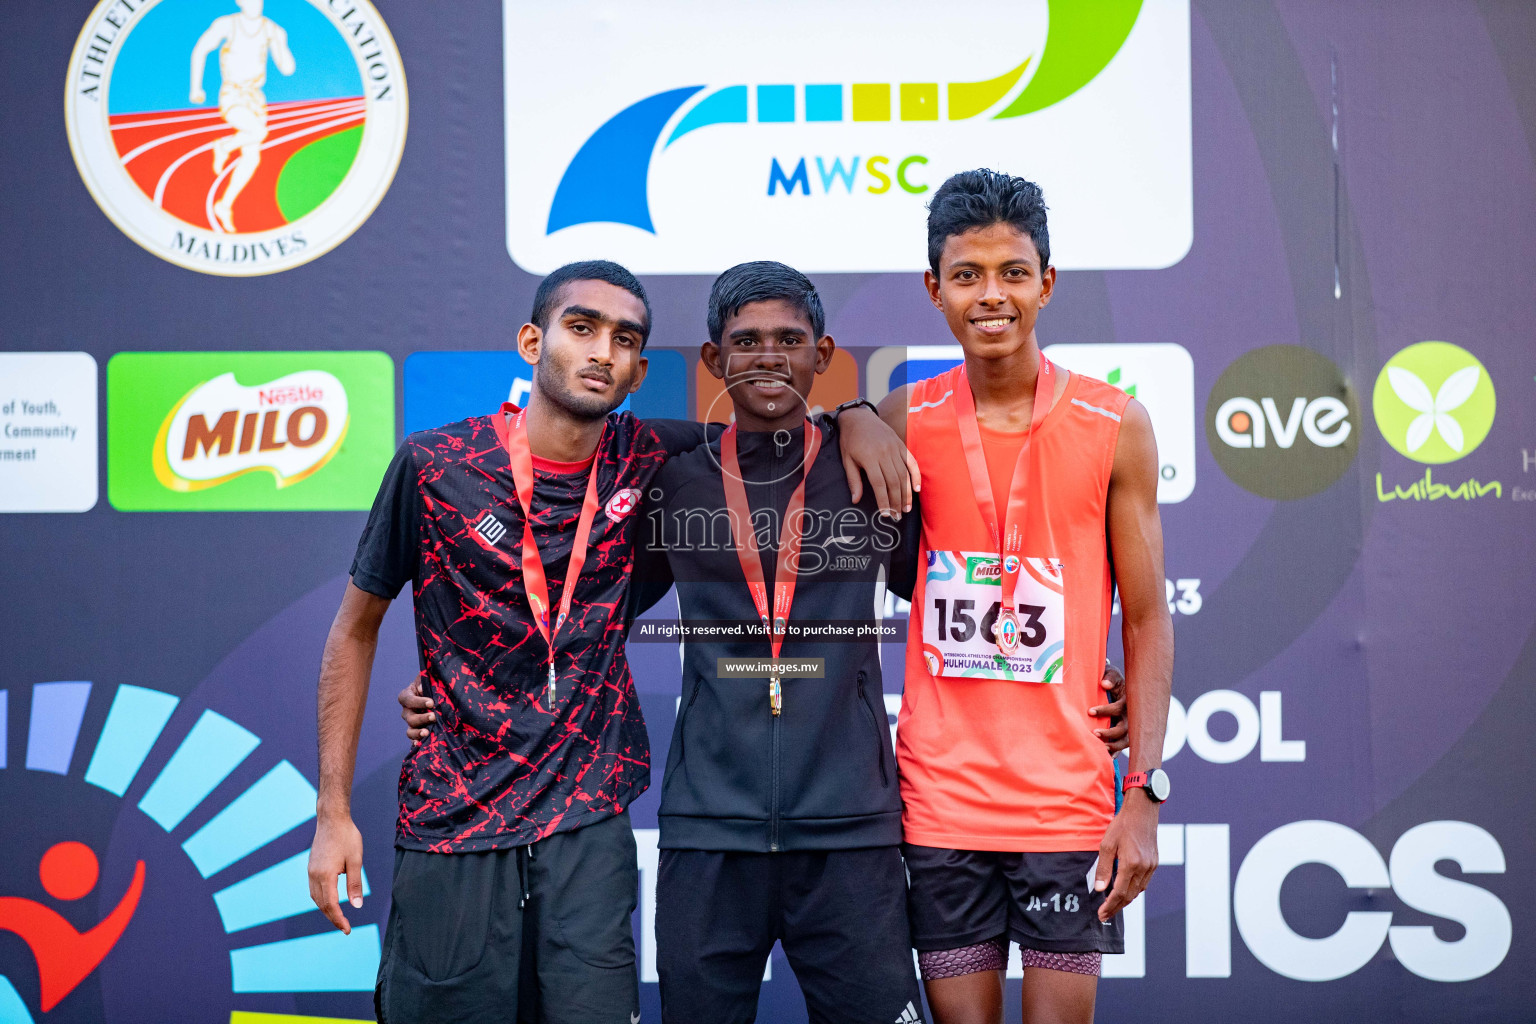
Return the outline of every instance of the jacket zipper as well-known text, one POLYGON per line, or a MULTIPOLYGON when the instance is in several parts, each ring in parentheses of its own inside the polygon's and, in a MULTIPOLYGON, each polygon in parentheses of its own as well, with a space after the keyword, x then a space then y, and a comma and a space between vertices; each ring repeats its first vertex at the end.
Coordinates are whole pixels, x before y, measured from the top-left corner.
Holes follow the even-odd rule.
MULTIPOLYGON (((780 790, 781 758, 781 714, 771 717, 771 796, 770 819, 770 852, 778 852, 780 848, 780 790)), ((775 440, 771 457, 774 468, 774 482, 770 485, 772 508, 776 510, 779 506, 781 486, 779 469, 784 457, 783 452, 775 440)), ((775 588, 770 588, 771 595, 775 588)))
POLYGON ((778 852, 779 846, 780 758, 780 716, 772 717, 772 759, 770 841, 770 852, 778 852))
POLYGON ((875 738, 877 747, 879 768, 883 786, 888 788, 889 784, 886 762, 884 755, 884 742, 877 717, 867 698, 865 686, 866 673, 861 669, 857 674, 857 686, 859 701, 868 715, 875 732, 875 738))

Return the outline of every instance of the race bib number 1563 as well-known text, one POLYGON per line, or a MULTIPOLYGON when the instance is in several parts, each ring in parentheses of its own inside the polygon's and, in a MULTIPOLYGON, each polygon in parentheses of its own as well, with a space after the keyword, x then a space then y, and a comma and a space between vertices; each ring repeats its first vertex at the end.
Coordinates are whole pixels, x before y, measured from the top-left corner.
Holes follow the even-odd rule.
POLYGON ((1002 609, 1002 557, 987 552, 929 551, 927 560, 923 617, 923 651, 930 673, 937 676, 1001 679, 1035 683, 1060 683, 1063 677, 1064 631, 1063 563, 1051 558, 1023 558, 1014 599, 1019 641, 1009 654, 998 647, 996 630, 1002 609))

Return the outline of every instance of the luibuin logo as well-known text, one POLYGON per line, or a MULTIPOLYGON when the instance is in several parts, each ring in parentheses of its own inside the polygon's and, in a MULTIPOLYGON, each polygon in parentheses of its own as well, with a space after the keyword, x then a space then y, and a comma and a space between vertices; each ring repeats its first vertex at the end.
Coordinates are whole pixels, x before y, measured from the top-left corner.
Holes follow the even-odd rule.
POLYGON ((1491 429, 1496 409, 1496 393, 1487 371, 1471 353, 1455 345, 1439 341, 1426 341, 1407 347, 1390 358, 1378 377, 1373 394, 1373 409, 1384 438, 1396 451, 1420 463, 1441 464, 1461 459, 1477 448, 1491 429))
POLYGON ((908 270, 922 266, 921 198, 952 172, 986 164, 1041 180, 1055 210, 1069 210, 1077 229, 1062 266, 1164 266, 1182 256, 1188 244, 1182 196, 1188 185, 1187 7, 1179 2, 1144 6, 1140 0, 1025 0, 1010 6, 989 38, 1007 42, 995 64, 978 68, 972 40, 958 47, 911 32, 932 10, 914 3, 721 3, 701 19, 696 8, 626 10, 592 0, 578 0, 549 10, 506 2, 509 248, 519 263, 536 271, 598 251, 649 272, 701 272, 767 251, 811 270, 908 270), (585 39, 590 73, 574 84, 542 41, 553 32, 585 39), (1148 210, 1146 177, 1131 183, 1128 166, 1165 184, 1174 209, 1148 210), (649 59, 663 39, 672 61, 649 59), (752 68, 758 54, 772 55, 772 63, 752 68), (534 153, 521 143, 527 137, 542 140, 534 153))
POLYGON ((112 690, 85 682, 48 682, 32 686, 25 749, 7 752, 0 732, 0 790, 9 809, 37 804, 50 810, 7 841, 11 869, 0 881, 0 930, 21 939, 0 949, 0 1021, 18 1024, 56 1018, 127 1021, 163 1019, 169 1006, 192 1007, 198 1016, 244 1024, 317 1019, 236 1009, 242 1002, 316 991, 364 993, 373 988, 380 952, 379 925, 365 923, 346 936, 328 927, 308 896, 307 849, 288 855, 293 832, 314 817, 315 788, 289 761, 256 755, 260 738, 212 709, 177 717, 180 697, 128 684, 112 690), (68 823, 66 836, 98 831, 97 846, 50 834, 49 818, 68 823), (111 694, 98 734, 86 713, 94 694, 111 694), (266 762, 265 774, 235 773, 249 762, 266 762), (33 835, 49 846, 22 852, 33 835), (200 896, 212 905, 199 908, 188 896, 200 896), (74 756, 83 738, 86 758, 74 756))
POLYGON ((393 446, 393 364, 383 353, 316 353, 121 353, 108 364, 109 440, 109 496, 115 507, 126 510, 300 508, 368 508, 393 446))
POLYGON ((70 61, 65 120, 71 148, 86 185, 107 216, 140 245, 177 265, 208 273, 245 276, 278 272, 314 259, 346 239, 371 213, 392 181, 403 148, 407 119, 406 87, 400 58, 384 22, 367 0, 338 4, 307 0, 101 0, 85 25, 70 61))
MULTIPOLYGON (((1434 466, 1456 461, 1472 453, 1489 434, 1496 411, 1496 392, 1486 369, 1467 349, 1441 341, 1427 341, 1408 346, 1389 359, 1376 380, 1372 403, 1378 426, 1390 446, 1412 460, 1434 466)), ((1454 486, 1435 482, 1429 469, 1423 478, 1406 487, 1385 488, 1380 472, 1376 475, 1378 500, 1436 500, 1443 498, 1469 500, 1487 495, 1503 496, 1501 482, 1483 483, 1473 478, 1454 486)))

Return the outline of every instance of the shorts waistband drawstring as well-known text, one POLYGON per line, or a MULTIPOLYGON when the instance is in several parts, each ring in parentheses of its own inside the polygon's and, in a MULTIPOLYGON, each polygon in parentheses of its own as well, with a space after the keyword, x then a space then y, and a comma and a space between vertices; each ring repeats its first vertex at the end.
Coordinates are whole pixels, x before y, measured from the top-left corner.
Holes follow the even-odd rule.
POLYGON ((531 896, 528 883, 528 861, 532 859, 532 844, 515 849, 515 858, 519 889, 519 908, 523 909, 531 896))

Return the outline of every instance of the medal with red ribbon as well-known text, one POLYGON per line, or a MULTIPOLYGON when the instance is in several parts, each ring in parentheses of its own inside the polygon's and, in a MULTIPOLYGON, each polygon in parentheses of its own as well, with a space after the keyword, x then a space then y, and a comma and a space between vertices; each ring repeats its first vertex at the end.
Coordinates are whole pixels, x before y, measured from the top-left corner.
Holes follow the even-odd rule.
POLYGON ((1011 654, 1020 644, 1020 632, 1015 597, 1022 562, 1025 516, 1035 437, 1049 409, 1054 393, 1054 366, 1042 353, 1035 387, 1031 422, 1012 475, 1004 519, 999 518, 980 434, 975 403, 966 372, 962 368, 960 384, 955 389, 955 403, 961 441, 979 510, 992 536, 994 548, 1001 560, 1001 608, 995 627, 996 642, 1004 654, 1011 654))
MULTIPOLYGON (((799 528, 805 502, 806 484, 821 443, 820 431, 807 419, 804 431, 804 460, 801 480, 791 496, 781 527, 773 586, 773 602, 771 610, 768 601, 768 591, 737 452, 737 426, 733 423, 721 436, 721 457, 724 487, 733 542, 756 609, 769 637, 772 659, 778 662, 794 597, 803 531, 799 528)), ((769 697, 771 714, 778 717, 782 711, 782 678, 776 673, 769 676, 769 697)))
POLYGON ((521 548, 521 568, 527 595, 537 627, 547 642, 549 650, 547 681, 548 702, 552 713, 557 690, 555 662, 555 638, 568 617, 576 585, 587 557, 593 521, 599 508, 597 480, 598 464, 594 455, 561 594, 558 612, 551 623, 547 578, 533 533, 531 507, 534 473, 526 422, 526 411, 506 402, 502 408, 502 414, 494 418, 498 435, 509 454, 516 494, 523 514, 523 532, 521 548))

